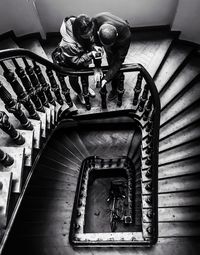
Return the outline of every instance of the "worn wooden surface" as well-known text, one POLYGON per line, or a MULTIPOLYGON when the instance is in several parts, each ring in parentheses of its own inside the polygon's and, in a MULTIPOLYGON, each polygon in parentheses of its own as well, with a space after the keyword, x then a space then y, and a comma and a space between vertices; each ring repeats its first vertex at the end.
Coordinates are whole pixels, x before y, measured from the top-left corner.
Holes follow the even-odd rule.
MULTIPOLYGON (((200 201, 199 142, 199 103, 200 97, 198 81, 192 82, 199 72, 200 61, 199 56, 188 57, 192 50, 190 46, 182 45, 181 40, 178 44, 170 45, 173 40, 172 35, 162 35, 162 33, 140 33, 134 35, 126 63, 133 63, 137 62, 143 64, 155 78, 156 84, 160 92, 162 109, 161 118, 159 166, 159 192, 158 196, 159 216, 159 237, 158 242, 153 248, 83 248, 75 249, 70 246, 68 240, 68 234, 79 168, 83 157, 102 151, 102 155, 109 155, 111 149, 114 154, 119 153, 122 144, 126 142, 130 135, 124 137, 121 131, 120 139, 116 140, 115 133, 105 136, 103 140, 100 135, 94 132, 91 138, 82 132, 71 135, 65 134, 60 141, 59 135, 49 144, 37 167, 13 228, 5 250, 5 254, 13 254, 11 250, 15 244, 15 251, 24 254, 89 254, 93 255, 108 254, 162 254, 184 255, 193 254, 198 255, 200 250, 200 222, 199 215, 200 201), (100 150, 100 144, 107 142, 110 146, 104 146, 100 150)), ((134 83, 136 77, 126 74, 124 104, 121 109, 129 107, 134 83)), ((91 112, 101 111, 100 107, 98 90, 94 86, 91 78, 91 87, 95 89, 97 95, 95 99, 91 99, 92 108, 91 112)), ((48 56, 56 46, 58 41, 56 39, 45 45, 45 50, 48 56)), ((116 110, 116 101, 109 103, 108 110, 116 110)), ((85 108, 75 101, 81 113, 85 113, 85 108)), ((150 206, 143 200, 143 206, 147 211, 150 206)), ((148 198, 148 191, 144 197, 148 198)))

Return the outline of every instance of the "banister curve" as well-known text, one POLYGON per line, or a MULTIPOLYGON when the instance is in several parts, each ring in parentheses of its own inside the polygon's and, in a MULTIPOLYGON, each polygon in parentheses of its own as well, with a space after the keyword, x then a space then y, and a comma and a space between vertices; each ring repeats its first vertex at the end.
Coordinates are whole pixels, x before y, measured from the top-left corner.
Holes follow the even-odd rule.
MULTIPOLYGON (((46 66, 50 68, 56 72, 58 72, 65 75, 77 75, 79 76, 87 74, 88 75, 93 75, 94 72, 93 67, 78 70, 71 68, 67 68, 59 66, 44 58, 26 49, 20 48, 12 48, 14 49, 9 49, 1 50, 0 53, 0 61, 5 60, 11 59, 12 58, 27 57, 31 59, 33 59, 41 64, 46 66)), ((130 64, 123 64, 120 70, 124 72, 138 71, 141 72, 145 80, 149 85, 149 88, 152 95, 154 106, 159 112, 160 110, 160 103, 158 91, 152 78, 148 72, 145 68, 145 67, 140 64, 136 63, 132 63, 130 64)), ((103 73, 107 72, 108 70, 108 66, 103 66, 102 69, 103 73)))

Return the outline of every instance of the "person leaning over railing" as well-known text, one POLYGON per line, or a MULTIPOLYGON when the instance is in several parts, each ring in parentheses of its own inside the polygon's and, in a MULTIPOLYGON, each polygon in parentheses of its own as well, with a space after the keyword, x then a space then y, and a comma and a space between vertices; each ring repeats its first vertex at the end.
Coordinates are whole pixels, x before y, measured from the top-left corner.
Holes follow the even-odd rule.
POLYGON ((102 45, 106 53, 107 60, 109 68, 108 71, 103 78, 101 82, 101 86, 102 88, 111 80, 112 90, 108 96, 108 100, 114 100, 117 96, 117 90, 119 86, 119 82, 124 80, 123 74, 120 72, 120 68, 126 57, 130 45, 131 39, 131 33, 130 28, 127 22, 116 16, 108 12, 103 12, 98 14, 91 19, 94 24, 94 34, 95 40, 97 44, 102 45))
MULTIPOLYGON (((71 16, 64 19, 60 29, 60 32, 62 36, 62 39, 57 48, 53 51, 52 56, 53 61, 57 64, 66 67, 74 68, 79 69, 87 67, 91 64, 93 59, 95 66, 95 82, 98 82, 100 80, 100 76, 96 68, 99 68, 101 65, 102 52, 102 48, 95 45, 93 32, 94 24, 88 16, 84 14, 80 14, 78 17, 71 16)), ((77 76, 69 76, 69 81, 72 88, 76 92, 80 102, 84 104, 83 96, 81 88, 77 76)), ((84 80, 87 84, 89 93, 90 96, 95 97, 94 91, 89 87, 88 76, 82 76, 80 81, 84 80)))

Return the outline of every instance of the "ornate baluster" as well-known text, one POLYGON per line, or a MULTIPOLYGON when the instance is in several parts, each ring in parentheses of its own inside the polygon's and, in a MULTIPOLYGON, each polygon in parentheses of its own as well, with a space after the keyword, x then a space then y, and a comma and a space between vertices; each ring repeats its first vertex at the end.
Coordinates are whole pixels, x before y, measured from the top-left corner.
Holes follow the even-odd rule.
POLYGON ((8 112, 13 113, 15 117, 19 120, 22 126, 26 129, 32 130, 33 128, 32 124, 31 123, 27 118, 23 112, 22 112, 21 108, 21 104, 16 102, 17 101, 13 99, 11 95, 6 89, 0 81, 0 97, 5 104, 5 107, 8 112))
POLYGON ((35 91, 35 90, 27 76, 24 70, 20 65, 19 67, 18 61, 17 63, 16 59, 12 59, 13 62, 16 68, 15 71, 20 79, 23 85, 31 99, 35 106, 38 111, 45 112, 44 108, 41 101, 35 91))
POLYGON ((142 112, 144 110, 144 106, 146 102, 148 95, 148 86, 147 83, 144 87, 142 95, 140 98, 140 100, 138 108, 139 112, 142 112))
POLYGON ((35 89, 35 90, 43 105, 43 106, 48 107, 49 107, 49 106, 46 96, 43 91, 41 87, 37 77, 32 66, 30 65, 29 64, 25 57, 22 58, 25 65, 25 67, 26 73, 27 73, 32 84, 35 89))
POLYGON ((1 162, 3 166, 7 167, 12 165, 14 162, 14 160, 11 156, 0 149, 0 162, 1 162))
POLYGON ((118 89, 117 88, 118 95, 117 106, 121 107, 122 105, 122 100, 125 89, 124 91, 124 79, 125 77, 123 73, 121 74, 119 80, 120 78, 118 89))
POLYGON ((104 159, 101 159, 100 163, 100 167, 103 168, 104 166, 104 159))
POLYGON ((152 191, 152 182, 151 181, 149 182, 145 185, 145 189, 148 191, 152 191))
POLYGON ((81 81, 82 85, 83 95, 85 102, 86 109, 89 110, 91 109, 91 106, 90 101, 88 88, 89 84, 88 80, 88 76, 81 76, 81 81))
POLYGON ((149 154, 153 151, 152 150, 153 139, 150 139, 152 140, 148 143, 148 147, 146 149, 146 153, 149 154))
POLYGON ((0 128, 11 137, 16 144, 21 145, 25 143, 25 139, 24 138, 20 133, 21 132, 17 131, 9 121, 9 117, 8 116, 5 112, 1 111, 0 112, 0 128))
POLYGON ((150 205, 152 205, 153 200, 152 197, 153 196, 148 196, 146 199, 146 203, 150 205))
POLYGON ((47 83, 45 78, 39 65, 34 61, 33 60, 34 70, 42 87, 43 91, 44 91, 47 98, 49 102, 50 103, 55 106, 56 104, 51 92, 50 85, 47 83))
POLYGON ((107 107, 106 96, 107 92, 106 85, 102 88, 101 87, 99 94, 100 92, 101 98, 101 103, 102 109, 106 109, 107 107))
POLYGON ((55 95, 57 100, 60 105, 63 105, 63 100, 61 95, 59 86, 56 81, 54 76, 53 71, 47 68, 46 71, 47 74, 51 85, 51 88, 55 95))
POLYGON ((148 144, 152 141, 153 135, 153 131, 151 128, 148 134, 146 140, 147 145, 148 144))
POLYGON ((152 178, 152 167, 148 168, 148 169, 145 175, 146 175, 147 178, 152 178))
POLYGON ((139 73, 137 77, 137 80, 136 85, 134 89, 134 92, 133 105, 136 106, 138 102, 139 95, 141 91, 141 86, 143 77, 141 73, 139 73))
POLYGON ((145 162, 145 163, 147 166, 151 166, 152 164, 152 154, 150 154, 147 158, 145 162))
POLYGON ((143 116, 143 120, 146 121, 147 121, 150 111, 151 113, 152 107, 152 99, 150 95, 147 103, 148 104, 146 104, 143 116))
POLYGON ((65 81, 65 76, 61 75, 62 74, 57 74, 58 79, 59 79, 62 90, 62 93, 65 97, 67 103, 69 107, 72 107, 73 105, 73 103, 70 96, 70 90, 67 86, 66 82, 65 81))
POLYGON ((121 163, 121 159, 120 157, 117 161, 116 165, 118 166, 116 167, 119 167, 121 163))
POLYGON ((153 115, 151 115, 148 120, 148 122, 145 128, 146 132, 149 132, 151 130, 153 122, 152 117, 153 119, 153 115))
POLYGON ((1 61, 0 63, 4 71, 4 73, 3 73, 6 79, 10 84, 12 87, 12 88, 16 94, 18 98, 18 101, 22 103, 28 112, 31 118, 35 119, 39 119, 38 113, 37 113, 33 104, 29 97, 26 93, 21 85, 16 78, 14 73, 10 71, 7 67, 4 62, 1 61))

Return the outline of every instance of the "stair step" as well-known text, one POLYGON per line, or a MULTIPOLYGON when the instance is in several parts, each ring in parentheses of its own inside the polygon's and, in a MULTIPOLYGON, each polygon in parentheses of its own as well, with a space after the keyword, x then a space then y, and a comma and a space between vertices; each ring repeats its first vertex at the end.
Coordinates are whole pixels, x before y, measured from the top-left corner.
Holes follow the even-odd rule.
POLYGON ((90 156, 90 155, 85 145, 79 135, 75 130, 74 132, 70 132, 68 135, 64 135, 63 139, 65 142, 66 146, 70 146, 69 147, 74 155, 76 155, 81 161, 85 159, 86 157, 90 156))
POLYGON ((47 136, 47 115, 46 113, 37 111, 38 114, 40 118, 41 124, 41 136, 44 138, 48 137, 47 136))
POLYGON ((159 222, 169 222, 173 221, 180 222, 188 221, 189 222, 196 221, 200 221, 200 215, 199 210, 200 212, 200 207, 190 208, 192 207, 179 207, 177 208, 159 208, 158 212, 159 222))
MULTIPOLYGON (((196 222, 200 221, 200 215, 199 210, 200 212, 200 207, 190 208, 192 207, 175 207, 173 208, 159 208, 158 211, 158 219, 159 223, 164 222, 186 222, 184 221, 191 222, 196 222)), ((149 210, 148 209, 144 209, 143 212, 143 220, 145 223, 149 223, 153 220, 147 216, 149 215, 147 214, 149 210)))
POLYGON ((65 199, 49 198, 44 198, 41 193, 41 196, 33 196, 27 195, 24 197, 23 204, 23 209, 21 209, 22 213, 25 211, 32 210, 53 210, 51 211, 62 210, 60 211, 66 210, 69 208, 73 207, 73 200, 71 204, 64 198, 65 199))
POLYGON ((38 186, 28 188, 26 192, 27 196, 38 197, 43 197, 43 199, 51 198, 54 199, 59 199, 63 201, 64 200, 68 202, 73 203, 75 194, 75 191, 72 191, 60 189, 46 188, 40 189, 40 191, 37 191, 38 186))
POLYGON ((193 191, 177 192, 161 194, 159 194, 158 206, 161 207, 165 208, 166 207, 172 207, 193 206, 200 206, 200 202, 199 198, 200 194, 200 190, 196 190, 198 191, 193 191))
POLYGON ((31 183, 29 187, 29 191, 30 191, 36 195, 40 193, 43 194, 43 190, 45 192, 52 191, 52 189, 57 192, 62 192, 66 191, 70 193, 71 192, 75 192, 76 188, 76 186, 72 184, 68 183, 65 181, 61 181, 51 180, 47 178, 48 179, 39 179, 37 180, 37 184, 33 184, 31 183))
POLYGON ((200 59, 198 56, 194 56, 190 61, 176 77, 174 81, 170 84, 170 88, 169 86, 168 89, 160 94, 161 104, 161 109, 162 109, 173 100, 174 97, 178 95, 187 85, 188 84, 197 76, 200 71, 200 67, 199 62, 200 64, 200 59))
POLYGON ((168 122, 174 117, 184 110, 191 106, 192 104, 198 100, 199 100, 200 90, 200 82, 196 82, 198 83, 195 83, 190 86, 189 86, 188 90, 181 94, 179 98, 168 105, 162 112, 160 122, 161 126, 165 125, 163 124, 167 122, 168 122))
MULTIPOLYGON (((67 168, 62 166, 63 165, 59 165, 59 168, 55 168, 50 166, 50 165, 43 164, 41 161, 38 165, 39 170, 38 171, 36 178, 41 177, 52 178, 50 177, 54 176, 54 178, 59 180, 61 177, 61 180, 68 180, 68 178, 73 182, 77 180, 76 170, 74 168, 70 168, 69 165, 67 168), (47 172, 49 173, 48 176, 44 173, 47 172)), ((35 177, 34 175, 33 178, 35 177)))
POLYGON ((181 44, 180 42, 177 42, 173 44, 167 57, 159 72, 156 76, 154 80, 155 83, 159 93, 169 81, 177 70, 181 69, 181 66, 183 66, 187 60, 188 56, 189 56, 193 49, 191 46, 181 44))
POLYGON ((159 223, 159 237, 168 237, 168 236, 172 237, 195 236, 199 236, 200 230, 200 224, 195 222, 184 222, 178 223, 180 222, 177 222, 173 223, 159 223))
POLYGON ((118 130, 112 129, 114 130, 99 130, 87 132, 81 131, 79 133, 80 136, 87 149, 90 153, 90 155, 96 155, 103 158, 113 158, 122 156, 126 156, 128 151, 130 142, 132 137, 132 130, 118 130))
POLYGON ((41 141, 41 121, 39 120, 35 120, 31 119, 31 122, 33 126, 34 130, 33 146, 36 149, 40 149, 41 141))
POLYGON ((10 172, 0 172, 1 187, 0 202, 1 211, 0 212, 0 225, 1 229, 6 227, 7 222, 8 214, 9 205, 11 192, 12 180, 12 173, 10 172))
POLYGON ((199 173, 194 175, 188 176, 174 177, 174 178, 159 180, 158 185, 158 192, 161 193, 177 192, 184 191, 195 190, 199 189, 200 185, 199 173))
MULTIPOLYGON (((68 222, 66 217, 66 221, 63 222, 63 220, 58 220, 50 221, 47 219, 43 221, 37 222, 38 223, 34 222, 26 221, 26 224, 20 224, 21 227, 19 228, 17 233, 18 235, 37 236, 56 236, 60 234, 68 234, 69 232, 69 220, 68 222), (48 223, 52 222, 51 223, 51 224, 48 223)), ((58 214, 59 216, 59 211, 58 214)))
MULTIPOLYGON (((161 166, 159 166, 158 171, 158 179, 166 179, 168 178, 181 176, 185 175, 189 175, 193 174, 200 173, 199 164, 200 166, 200 161, 198 157, 198 156, 196 157, 187 159, 176 162, 171 163, 161 166)), ((150 179, 146 177, 146 174, 147 170, 143 170, 142 173, 142 179, 143 181, 147 181, 150 179)))
POLYGON ((178 146, 166 151, 159 153, 159 165, 167 164, 169 163, 178 161, 183 160, 187 158, 193 157, 199 155, 200 146, 198 141, 192 141, 188 143, 178 146))
POLYGON ((7 147, 5 148, 1 147, 3 151, 4 151, 10 155, 14 160, 14 163, 10 166, 4 167, 1 163, 0 166, 0 172, 5 173, 12 173, 12 187, 11 189, 12 193, 20 193, 22 188, 23 176, 24 170, 25 152, 25 148, 20 147, 14 148, 16 147, 7 147))
POLYGON ((200 109, 200 101, 197 101, 188 108, 183 111, 179 114, 175 116, 172 120, 160 128, 160 140, 165 138, 189 125, 198 121, 199 121, 200 117, 199 115, 200 109))
MULTIPOLYGON (((185 176, 181 176, 164 179, 158 180, 158 193, 166 193, 175 192, 188 191, 197 190, 199 189, 200 181, 198 178, 199 178, 200 174, 196 174, 185 176)), ((147 190, 146 189, 146 185, 149 183, 147 182, 143 182, 142 185, 143 194, 146 195, 151 193, 151 191, 147 190)))
POLYGON ((11 31, 7 33, 6 32, 4 38, 2 39, 1 37, 0 44, 0 50, 8 49, 19 48, 18 44, 16 42, 15 34, 11 31))
POLYGON ((45 164, 47 161, 49 166, 50 165, 53 169, 53 166, 56 170, 59 166, 59 168, 66 169, 66 173, 68 171, 74 174, 77 174, 79 169, 80 165, 66 158, 64 158, 58 154, 56 159, 52 157, 52 153, 50 156, 46 156, 44 155, 40 162, 45 164), (73 171, 70 171, 70 169, 73 169, 73 171))
POLYGON ((66 162, 70 162, 78 167, 81 165, 82 161, 73 153, 65 146, 62 145, 62 143, 55 140, 53 141, 52 139, 52 142, 54 142, 55 147, 50 149, 46 150, 45 155, 46 159, 48 157, 54 159, 55 159, 60 162, 65 163, 65 161, 66 159, 66 162))
POLYGON ((24 148, 25 150, 25 160, 24 165, 27 166, 32 166, 33 150, 33 131, 31 130, 18 130, 25 139, 25 143, 21 145, 18 145, 13 142, 13 141, 7 134, 3 133, 2 132, 1 138, 1 142, 2 146, 0 147, 4 148, 5 152, 7 152, 9 155, 9 151, 11 147, 15 147, 17 151, 17 148, 24 148))
POLYGON ((71 215, 67 212, 70 212, 71 214, 71 209, 67 208, 65 208, 62 210, 52 210, 50 207, 49 209, 43 210, 24 210, 23 212, 19 212, 19 216, 21 219, 22 217, 24 221, 35 222, 36 224, 39 222, 44 222, 48 220, 49 221, 61 221, 64 217, 65 219, 65 221, 70 222, 71 215), (31 214, 31 219, 30 217, 31 214))
POLYGON ((35 178, 35 176, 32 177, 33 180, 39 178, 43 180, 44 182, 46 179, 48 180, 63 181, 67 183, 72 183, 70 184, 76 185, 77 183, 77 176, 74 176, 74 174, 70 173, 67 171, 65 171, 65 172, 58 169, 51 168, 45 165, 40 164, 39 169, 40 167, 40 170, 35 178))
POLYGON ((79 158, 76 153, 78 152, 74 151, 73 152, 73 147, 72 150, 68 143, 64 143, 63 145, 63 140, 60 141, 55 139, 54 142, 54 144, 56 147, 57 152, 61 155, 63 155, 63 157, 65 157, 69 159, 75 163, 79 164, 78 165, 82 163, 82 159, 79 158))
POLYGON ((159 142, 159 152, 169 149, 176 146, 179 146, 184 143, 194 140, 198 139, 200 136, 200 121, 196 121, 198 122, 193 123, 190 125, 171 135, 159 142))
POLYGON ((52 116, 51 109, 46 107, 43 108, 45 108, 46 118, 47 124, 46 122, 47 126, 46 125, 47 129, 51 130, 52 124, 52 116))
POLYGON ((19 38, 18 39, 18 43, 19 47, 24 48, 31 51, 40 56, 46 59, 48 59, 48 58, 42 46, 41 47, 40 39, 38 34, 34 34, 31 36, 23 36, 19 38))

